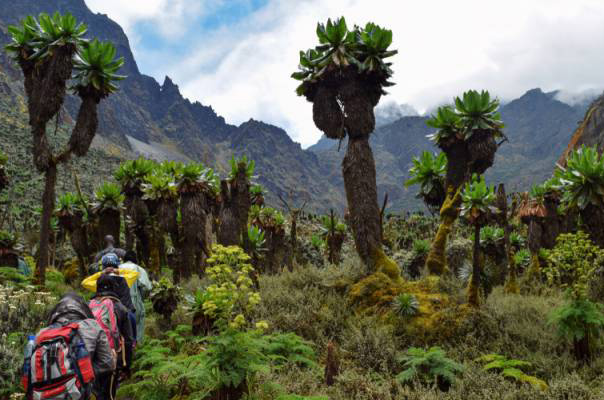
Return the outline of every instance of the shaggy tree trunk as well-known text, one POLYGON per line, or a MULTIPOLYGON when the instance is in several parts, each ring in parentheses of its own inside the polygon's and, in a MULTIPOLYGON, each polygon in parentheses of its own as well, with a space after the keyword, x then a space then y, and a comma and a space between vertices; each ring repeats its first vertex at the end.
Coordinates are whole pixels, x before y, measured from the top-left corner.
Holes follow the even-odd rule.
POLYGON ((94 138, 98 125, 97 107, 100 100, 99 96, 89 95, 84 95, 78 113, 76 123, 69 141, 69 146, 72 152, 79 157, 86 155, 94 138))
POLYGON ((42 214, 40 224, 40 238, 38 252, 38 257, 36 265, 35 279, 35 283, 39 285, 44 285, 46 270, 49 263, 49 248, 51 232, 51 220, 55 205, 55 191, 57 176, 57 166, 52 162, 45 172, 45 187, 42 200, 42 214))
POLYGON ((347 151, 342 164, 342 169, 350 215, 350 222, 354 236, 355 245, 358 253, 369 271, 373 272, 376 268, 376 253, 381 250, 381 239, 380 212, 378 202, 375 163, 370 145, 368 136, 358 138, 349 138, 347 151))
POLYGON ((340 233, 334 232, 330 232, 327 237, 327 241, 328 257, 329 262, 336 265, 339 265, 341 258, 341 251, 345 236, 345 235, 340 233))
POLYGON ((251 206, 250 187, 250 183, 245 170, 245 164, 239 164, 239 172, 235 179, 231 184, 231 194, 234 207, 234 213, 237 220, 238 232, 237 237, 244 250, 249 251, 249 242, 247 234, 248 218, 251 206))
POLYGON ((598 207, 594 206, 590 204, 585 209, 580 212, 581 220, 583 224, 586 228, 593 243, 600 247, 604 247, 604 210, 598 207))
POLYGON ((77 213, 73 219, 73 228, 70 233, 70 240, 78 258, 80 278, 85 278, 88 272, 87 267, 89 263, 89 259, 91 254, 86 226, 84 222, 82 213, 77 213))
POLYGON ((99 211, 98 220, 98 228, 97 247, 102 248, 104 245, 104 239, 108 234, 114 237, 116 249, 120 247, 121 214, 118 210, 107 208, 99 211))
POLYGON ((531 254, 531 263, 528 271, 527 276, 529 280, 538 280, 540 277, 540 270, 539 251, 542 245, 542 234, 543 230, 541 225, 539 221, 537 221, 535 217, 532 217, 529 224, 528 235, 528 244, 529 250, 531 254))
POLYGON ((226 246, 235 245, 239 245, 240 241, 240 222, 238 219, 236 209, 236 201, 230 188, 227 181, 221 181, 221 188, 222 204, 220 209, 217 233, 217 239, 219 244, 226 246))
POLYGON ((481 272, 480 247, 480 234, 481 226, 478 224, 475 225, 473 255, 472 274, 468 288, 468 302, 471 306, 478 307, 479 305, 479 292, 481 272))
POLYGON ((576 360, 580 362, 585 364, 589 364, 591 360, 591 354, 589 336, 586 332, 584 337, 580 339, 573 339, 573 354, 576 360))

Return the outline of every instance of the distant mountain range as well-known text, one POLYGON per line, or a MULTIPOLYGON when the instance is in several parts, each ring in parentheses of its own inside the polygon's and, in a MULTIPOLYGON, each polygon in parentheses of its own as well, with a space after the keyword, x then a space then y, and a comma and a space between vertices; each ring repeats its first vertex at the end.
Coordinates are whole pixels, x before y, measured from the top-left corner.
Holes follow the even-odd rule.
MULTIPOLYGON (((277 205, 277 194, 286 195, 292 190, 298 201, 309 198, 311 207, 318 211, 326 211, 331 208, 343 210, 346 205, 340 166, 344 151, 338 151, 338 143, 325 138, 306 150, 292 140, 283 129, 259 121, 251 120, 238 126, 229 124, 209 106, 187 100, 181 94, 177 85, 167 76, 162 84, 151 77, 141 74, 131 51, 127 37, 121 27, 106 16, 92 13, 82 0, 19 0, 0 3, 0 42, 8 42, 7 27, 27 15, 53 11, 69 12, 88 25, 90 35, 114 42, 126 61, 122 72, 129 77, 120 84, 122 90, 101 103, 99 133, 94 146, 112 157, 133 158, 140 154, 156 158, 201 161, 225 173, 231 156, 246 154, 256 161, 258 181, 269 190, 268 202, 277 205)), ((546 178, 551 172, 556 161, 567 146, 572 134, 588 106, 584 103, 572 106, 556 100, 556 93, 546 93, 534 88, 521 97, 504 105, 501 110, 509 141, 499 149, 494 167, 486 174, 491 183, 504 182, 512 189, 521 190, 546 178)), ((419 116, 411 107, 390 102, 379 110, 377 117, 379 126, 371 139, 377 165, 380 199, 387 191, 391 209, 416 208, 421 206, 414 196, 415 189, 404 190, 403 186, 412 158, 424 150, 436 150, 425 136, 432 132, 425 124, 426 117, 419 116)), ((3 54, 0 58, 0 72, 13 80, 19 80, 21 75, 3 54)), ((0 96, 23 97, 18 85, 5 85, 0 96)), ((66 103, 68 114, 74 118, 78 100, 72 96, 66 103)))

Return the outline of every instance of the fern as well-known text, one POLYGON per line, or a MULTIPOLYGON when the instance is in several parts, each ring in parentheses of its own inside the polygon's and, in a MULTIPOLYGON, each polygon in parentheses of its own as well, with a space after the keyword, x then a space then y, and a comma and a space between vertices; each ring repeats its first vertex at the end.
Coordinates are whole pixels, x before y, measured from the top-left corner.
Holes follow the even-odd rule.
POLYGON ((505 356, 497 354, 488 354, 479 358, 478 361, 487 363, 483 366, 483 370, 488 371, 494 370, 499 372, 502 376, 513 379, 518 382, 528 383, 541 390, 547 390, 548 386, 546 382, 534 376, 528 375, 522 370, 532 368, 532 364, 526 361, 513 359, 509 359, 505 356))
POLYGON ((463 372, 464 366, 446 357, 445 351, 439 347, 432 347, 427 350, 413 347, 408 350, 406 355, 399 357, 399 361, 403 363, 404 370, 395 377, 400 383, 407 383, 415 379, 417 379, 426 384, 441 379, 450 384, 454 382, 457 374, 463 372))

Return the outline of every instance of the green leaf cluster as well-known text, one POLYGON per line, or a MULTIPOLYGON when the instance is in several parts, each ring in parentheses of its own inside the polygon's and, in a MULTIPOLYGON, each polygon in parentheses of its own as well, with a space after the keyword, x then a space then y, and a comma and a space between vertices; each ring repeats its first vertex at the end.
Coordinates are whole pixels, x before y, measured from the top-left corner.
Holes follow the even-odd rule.
POLYGON ((105 97, 117 90, 116 82, 126 78, 116 73, 124 64, 124 58, 116 58, 116 47, 110 42, 101 42, 96 39, 89 41, 83 38, 88 29, 85 24, 77 22, 76 18, 70 13, 61 14, 57 12, 51 16, 45 13, 40 13, 37 19, 32 16, 28 16, 17 25, 12 25, 7 28, 11 37, 11 42, 6 47, 7 52, 16 60, 21 63, 43 63, 59 48, 68 46, 73 52, 74 83, 73 88, 79 93, 93 93, 100 98, 105 97))
POLYGON ((318 23, 316 31, 319 45, 306 51, 300 51, 299 71, 293 73, 292 78, 303 82, 296 90, 298 95, 305 95, 310 85, 325 78, 328 72, 339 69, 348 68, 354 68, 358 73, 374 75, 382 87, 394 85, 387 80, 392 76, 391 63, 384 60, 397 54, 397 50, 388 50, 392 42, 392 31, 381 27, 371 22, 362 27, 356 26, 349 31, 345 18, 342 17, 333 21, 329 18, 326 24, 318 23))
POLYGON ((231 167, 231 170, 227 178, 231 181, 234 180, 240 171, 244 171, 246 176, 250 180, 254 178, 255 162, 254 160, 248 159, 246 155, 245 155, 240 158, 235 159, 234 155, 229 162, 231 167))
POLYGON ((490 245, 495 245, 500 242, 504 239, 504 231, 501 227, 488 226, 481 227, 480 237, 480 241, 481 245, 485 246, 490 245))
POLYGON ((546 382, 534 376, 526 374, 523 370, 533 367, 531 363, 524 361, 512 359, 509 359, 505 356, 498 354, 487 354, 476 360, 487 364, 483 366, 483 370, 488 371, 495 370, 505 377, 510 378, 518 382, 528 383, 541 390, 547 390, 548 386, 546 382))
POLYGON ((460 215, 468 219, 471 224, 479 223, 486 216, 489 211, 495 211, 492 206, 495 199, 495 194, 494 187, 487 185, 483 176, 474 175, 471 181, 466 184, 462 193, 462 203, 460 215))
POLYGON ((81 45, 76 54, 74 65, 75 74, 74 78, 76 82, 74 86, 76 91, 85 91, 92 86, 99 93, 101 97, 105 97, 118 90, 116 82, 124 79, 127 77, 116 73, 124 65, 124 58, 115 58, 117 51, 114 45, 110 42, 102 42, 95 39, 81 45))
POLYGON ((395 377, 400 383, 408 383, 416 379, 425 384, 433 383, 436 379, 441 379, 449 383, 454 383, 457 374, 461 373, 464 369, 463 365, 458 363, 447 357, 445 351, 439 347, 432 347, 426 350, 421 348, 412 347, 407 351, 406 355, 399 357, 399 361, 403 363, 404 370, 395 377))
POLYGON ((426 122, 428 126, 437 129, 437 133, 427 136, 432 140, 441 148, 446 148, 456 141, 467 141, 476 134, 487 134, 492 135, 496 138, 503 136, 503 123, 500 115, 497 111, 499 104, 499 99, 492 99, 488 91, 482 91, 470 90, 463 93, 462 97, 454 97, 454 106, 448 105, 439 107, 436 112, 426 122))
POLYGON ((97 210, 103 210, 107 209, 120 210, 124 201, 124 197, 121 192, 121 188, 116 184, 108 182, 104 182, 95 192, 95 201, 94 208, 97 210))
POLYGON ((556 176, 559 180, 559 185, 563 192, 562 202, 568 207, 573 209, 584 210, 587 206, 591 205, 599 208, 604 207, 604 158, 598 152, 596 147, 587 147, 583 146, 571 153, 568 158, 566 167, 558 166, 556 172, 556 176))
POLYGON ((426 198, 432 196, 437 192, 444 192, 444 181, 447 165, 447 160, 445 152, 437 154, 427 151, 423 151, 419 158, 415 156, 412 161, 413 165, 409 170, 410 179, 405 182, 403 186, 407 187, 418 184, 420 185, 420 190, 418 194, 418 198, 426 198))

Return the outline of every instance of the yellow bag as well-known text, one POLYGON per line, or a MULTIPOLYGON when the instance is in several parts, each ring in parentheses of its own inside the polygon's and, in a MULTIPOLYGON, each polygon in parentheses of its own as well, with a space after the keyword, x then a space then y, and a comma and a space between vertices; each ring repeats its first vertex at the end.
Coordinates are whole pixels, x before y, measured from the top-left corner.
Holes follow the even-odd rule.
MULTIPOLYGON (((125 278, 129 287, 131 287, 137 280, 139 275, 139 271, 124 269, 113 270, 120 276, 125 278)), ((96 285, 97 281, 102 274, 102 272, 98 272, 86 278, 82 282, 82 287, 92 292, 96 292, 96 285)))

